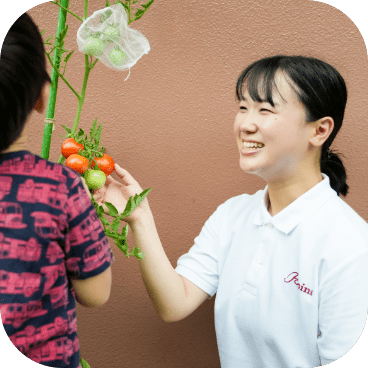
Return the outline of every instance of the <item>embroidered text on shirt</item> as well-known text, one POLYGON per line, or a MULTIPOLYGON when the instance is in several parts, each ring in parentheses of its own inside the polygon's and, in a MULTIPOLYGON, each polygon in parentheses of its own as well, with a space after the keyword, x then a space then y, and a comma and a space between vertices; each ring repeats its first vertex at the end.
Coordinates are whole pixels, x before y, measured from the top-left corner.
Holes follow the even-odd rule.
POLYGON ((311 290, 303 285, 305 285, 306 284, 300 285, 298 278, 296 277, 299 276, 298 272, 291 272, 284 280, 284 282, 289 283, 292 281, 294 281, 295 285, 297 285, 299 290, 304 292, 312 296, 313 290, 311 290))

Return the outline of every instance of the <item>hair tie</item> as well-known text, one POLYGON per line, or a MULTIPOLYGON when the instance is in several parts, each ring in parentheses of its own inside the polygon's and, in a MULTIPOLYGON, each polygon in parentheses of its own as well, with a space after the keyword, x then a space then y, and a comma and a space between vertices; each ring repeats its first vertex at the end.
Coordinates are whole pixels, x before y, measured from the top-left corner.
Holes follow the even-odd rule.
POLYGON ((333 153, 331 152, 330 148, 327 148, 327 149, 324 154, 323 156, 323 160, 326 161, 330 160, 332 156, 333 153))

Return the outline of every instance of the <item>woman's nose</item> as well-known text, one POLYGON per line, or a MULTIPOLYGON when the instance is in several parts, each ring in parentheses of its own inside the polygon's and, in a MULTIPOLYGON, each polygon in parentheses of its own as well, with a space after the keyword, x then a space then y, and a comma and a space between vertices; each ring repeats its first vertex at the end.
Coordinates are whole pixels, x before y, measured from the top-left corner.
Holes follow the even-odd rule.
POLYGON ((255 114, 248 113, 246 114, 244 114, 241 120, 240 125, 240 130, 246 132, 253 132, 257 131, 257 121, 255 116, 253 115, 255 114))

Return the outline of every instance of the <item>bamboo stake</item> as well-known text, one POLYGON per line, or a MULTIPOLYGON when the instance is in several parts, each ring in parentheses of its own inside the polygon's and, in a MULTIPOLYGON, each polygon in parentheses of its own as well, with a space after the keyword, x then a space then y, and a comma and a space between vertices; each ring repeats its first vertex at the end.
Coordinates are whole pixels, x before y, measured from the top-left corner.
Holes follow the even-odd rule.
MULTIPOLYGON (((54 119, 57 93, 59 76, 56 70, 52 67, 51 78, 52 83, 50 87, 50 95, 47 108, 45 122, 44 132, 42 146, 41 157, 48 159, 50 150, 52 132, 54 128, 54 124, 55 118, 54 119)), ((61 8, 59 10, 58 22, 56 34, 57 39, 60 35, 60 34, 65 28, 67 11, 61 8)), ((54 57, 53 62, 57 69, 60 70, 60 53, 57 47, 54 52, 54 57)), ((64 8, 68 8, 69 4, 69 0, 61 0, 61 4, 64 8)))

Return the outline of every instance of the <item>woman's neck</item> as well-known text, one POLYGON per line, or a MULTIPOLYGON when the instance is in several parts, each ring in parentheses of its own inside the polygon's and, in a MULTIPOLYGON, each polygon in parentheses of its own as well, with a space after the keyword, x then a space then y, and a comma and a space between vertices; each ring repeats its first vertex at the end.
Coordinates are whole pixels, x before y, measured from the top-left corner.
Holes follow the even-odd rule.
POLYGON ((300 173, 291 177, 281 179, 268 183, 268 211, 272 217, 280 212, 289 205, 302 195, 308 191, 316 185, 323 180, 320 170, 315 170, 312 174, 310 171, 304 175, 300 173))

